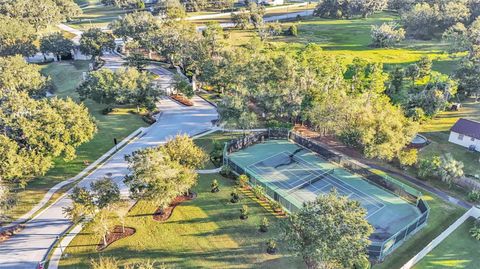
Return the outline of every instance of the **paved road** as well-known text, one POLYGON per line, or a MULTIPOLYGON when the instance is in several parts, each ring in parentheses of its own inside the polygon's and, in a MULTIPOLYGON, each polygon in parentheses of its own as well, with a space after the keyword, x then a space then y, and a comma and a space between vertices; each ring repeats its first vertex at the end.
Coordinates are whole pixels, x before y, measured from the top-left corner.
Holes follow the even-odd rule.
MULTIPOLYGON (((162 100, 159 106, 162 112, 158 122, 151 126, 137 139, 123 148, 92 174, 80 182, 79 186, 87 186, 93 181, 110 175, 120 186, 122 195, 128 195, 128 190, 122 181, 123 177, 128 171, 124 156, 133 152, 138 149, 162 144, 169 138, 180 133, 192 135, 210 129, 213 121, 217 118, 216 110, 209 104, 200 98, 195 96, 194 100, 195 106, 191 107, 184 107, 168 99, 162 100)), ((69 205, 71 201, 66 196, 53 205, 28 223, 22 231, 8 240, 0 244, 0 268, 19 269, 30 269, 35 268, 57 236, 69 228, 71 222, 63 216, 62 208, 69 205)), ((166 72, 162 69, 157 67, 157 72, 166 72)))

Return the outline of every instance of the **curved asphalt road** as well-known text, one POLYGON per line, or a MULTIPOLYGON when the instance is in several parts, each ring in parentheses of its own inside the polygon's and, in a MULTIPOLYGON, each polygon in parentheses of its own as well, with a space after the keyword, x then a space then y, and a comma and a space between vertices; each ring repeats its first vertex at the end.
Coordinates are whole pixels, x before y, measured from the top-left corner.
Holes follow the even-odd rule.
MULTIPOLYGON (((167 98, 160 102, 161 115, 157 123, 146 129, 141 136, 123 148, 114 155, 103 165, 79 183, 79 186, 87 186, 93 181, 109 175, 119 184, 122 195, 128 195, 128 190, 122 181, 124 175, 128 173, 127 164, 124 160, 124 156, 142 148, 154 146, 164 143, 167 139, 180 133, 192 135, 205 131, 212 127, 212 120, 217 119, 216 109, 199 97, 194 97, 195 107, 183 107, 167 98)), ((22 231, 5 242, 0 243, 0 268, 17 269, 31 269, 35 268, 56 238, 59 235, 69 228, 71 222, 63 216, 62 208, 71 204, 70 198, 65 197, 53 205, 28 223, 22 231)))

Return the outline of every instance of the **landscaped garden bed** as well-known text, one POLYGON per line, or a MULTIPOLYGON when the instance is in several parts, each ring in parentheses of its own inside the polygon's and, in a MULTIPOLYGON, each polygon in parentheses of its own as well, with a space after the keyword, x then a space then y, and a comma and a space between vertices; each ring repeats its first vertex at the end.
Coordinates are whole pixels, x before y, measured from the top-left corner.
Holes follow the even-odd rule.
POLYGON ((100 240, 100 241, 97 248, 98 251, 101 251, 105 249, 110 245, 115 242, 119 240, 127 237, 132 235, 137 231, 133 228, 129 227, 115 226, 113 230, 106 236, 106 240, 107 244, 105 245, 103 244, 103 240, 100 240))
POLYGON ((186 97, 180 94, 172 94, 170 97, 174 100, 186 106, 192 106, 194 105, 193 102, 186 97))
POLYGON ((195 199, 197 195, 193 192, 192 191, 189 195, 185 195, 179 196, 173 200, 171 204, 167 207, 163 209, 161 208, 157 208, 157 209, 153 215, 153 219, 160 222, 168 220, 177 206, 186 201, 189 201, 195 199))

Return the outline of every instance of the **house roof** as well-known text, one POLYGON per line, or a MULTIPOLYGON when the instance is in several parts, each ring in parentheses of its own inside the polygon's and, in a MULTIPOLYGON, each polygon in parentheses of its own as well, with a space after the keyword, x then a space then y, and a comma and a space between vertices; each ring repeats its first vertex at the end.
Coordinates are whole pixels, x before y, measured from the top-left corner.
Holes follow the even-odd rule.
POLYGON ((463 118, 460 118, 454 125, 450 130, 457 133, 461 134, 478 139, 480 139, 480 122, 463 118))

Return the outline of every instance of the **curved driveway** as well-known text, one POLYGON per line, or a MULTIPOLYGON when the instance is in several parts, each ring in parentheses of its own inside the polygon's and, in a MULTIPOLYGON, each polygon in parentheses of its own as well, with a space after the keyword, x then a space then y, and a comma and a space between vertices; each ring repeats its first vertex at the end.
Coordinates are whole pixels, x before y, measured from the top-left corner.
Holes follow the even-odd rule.
MULTIPOLYGON (((123 177, 128 171, 124 156, 142 148, 154 146, 164 143, 169 138, 177 134, 184 134, 193 135, 207 130, 212 127, 212 121, 217 119, 216 109, 199 97, 194 97, 195 106, 191 107, 181 106, 169 99, 165 99, 160 102, 161 115, 157 123, 144 130, 142 134, 115 154, 99 168, 80 182, 78 186, 87 186, 93 181, 109 175, 119 184, 123 195, 128 195, 128 190, 122 181, 123 177)), ((31 269, 36 267, 56 238, 70 227, 71 222, 63 216, 62 208, 71 204, 71 200, 66 196, 26 224, 23 230, 8 240, 0 244, 0 268, 19 269, 31 269)))

